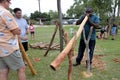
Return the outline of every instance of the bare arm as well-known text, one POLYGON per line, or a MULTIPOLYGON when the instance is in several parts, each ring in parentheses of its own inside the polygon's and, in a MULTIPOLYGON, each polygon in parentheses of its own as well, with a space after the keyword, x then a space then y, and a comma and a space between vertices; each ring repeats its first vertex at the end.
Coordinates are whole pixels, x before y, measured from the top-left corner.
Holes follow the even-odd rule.
POLYGON ((96 23, 92 22, 89 18, 88 20, 89 24, 95 28, 99 28, 99 23, 96 23))
POLYGON ((76 22, 76 26, 77 25, 81 24, 83 20, 85 17, 86 16, 90 17, 89 16, 89 14, 84 14, 86 15, 82 15, 84 16, 76 22))
POLYGON ((29 28, 26 29, 26 34, 29 34, 29 28))
POLYGON ((78 25, 82 23, 83 19, 82 20, 78 20, 76 23, 76 25, 78 25))
POLYGON ((17 28, 11 31, 14 35, 20 35, 21 31, 19 28, 17 28))
POLYGON ((96 28, 99 28, 99 24, 98 23, 94 23, 89 20, 90 25, 96 28))

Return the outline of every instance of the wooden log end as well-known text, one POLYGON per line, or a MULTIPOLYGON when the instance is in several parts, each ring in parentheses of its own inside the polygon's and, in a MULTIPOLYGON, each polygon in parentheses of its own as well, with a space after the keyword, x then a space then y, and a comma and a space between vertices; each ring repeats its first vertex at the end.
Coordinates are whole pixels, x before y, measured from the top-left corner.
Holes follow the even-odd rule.
POLYGON ((50 66, 52 70, 56 71, 56 68, 51 64, 50 66))

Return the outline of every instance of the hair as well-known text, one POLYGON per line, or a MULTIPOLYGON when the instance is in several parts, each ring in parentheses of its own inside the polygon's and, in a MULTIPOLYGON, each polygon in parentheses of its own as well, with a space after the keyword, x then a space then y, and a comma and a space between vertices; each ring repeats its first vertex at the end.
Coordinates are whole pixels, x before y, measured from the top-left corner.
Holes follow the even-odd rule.
POLYGON ((23 11, 19 8, 14 8, 13 12, 15 13, 19 11, 23 11))
MULTIPOLYGON (((0 0, 0 4, 1 3, 5 0, 0 0)), ((12 0, 8 0, 6 1, 10 1, 12 0)))
POLYGON ((1 3, 5 0, 0 0, 0 4, 1 3))
POLYGON ((85 9, 86 13, 88 11, 93 12, 93 11, 92 7, 86 7, 86 11, 85 9))
POLYGON ((31 26, 33 23, 30 23, 31 26))

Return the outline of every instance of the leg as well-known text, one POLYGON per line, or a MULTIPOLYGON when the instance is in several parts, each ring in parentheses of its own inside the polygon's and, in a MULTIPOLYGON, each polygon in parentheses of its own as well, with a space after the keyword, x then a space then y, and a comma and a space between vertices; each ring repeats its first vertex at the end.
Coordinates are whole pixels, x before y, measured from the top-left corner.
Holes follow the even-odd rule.
MULTIPOLYGON (((4 58, 4 62, 7 64, 8 68, 16 71, 17 69, 18 79, 19 80, 26 80, 25 77, 25 64, 24 64, 22 56, 19 50, 18 50, 16 51, 15 51, 10 55, 4 58)), ((1 67, 1 69, 2 69, 2 68, 1 67)))
POLYGON ((30 37, 32 41, 32 33, 30 31, 30 37))
POLYGON ((18 77, 18 80, 26 80, 25 71, 25 66, 22 67, 17 70, 18 77))
POLYGON ((33 33, 33 38, 35 38, 35 33, 33 33))
POLYGON ((85 45, 84 40, 80 40, 79 48, 78 53, 78 55, 76 59, 76 63, 79 63, 79 65, 84 55, 85 47, 85 45))
POLYGON ((9 71, 6 67, 6 69, 0 69, 0 80, 8 80, 8 75, 9 71))
POLYGON ((6 63, 5 62, 1 56, 0 58, 0 80, 8 80, 8 76, 9 70, 6 63))
POLYGON ((92 63, 93 55, 96 42, 95 40, 90 40, 89 45, 90 53, 89 51, 90 57, 90 63, 92 63))

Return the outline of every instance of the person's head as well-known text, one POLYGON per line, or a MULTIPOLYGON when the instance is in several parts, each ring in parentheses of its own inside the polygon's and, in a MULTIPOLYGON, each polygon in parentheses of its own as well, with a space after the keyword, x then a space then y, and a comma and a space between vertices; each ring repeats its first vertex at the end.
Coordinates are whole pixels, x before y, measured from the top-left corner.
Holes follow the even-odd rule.
POLYGON ((13 10, 16 17, 17 18, 21 18, 22 16, 22 10, 20 8, 16 8, 13 10))
POLYGON ((85 11, 87 13, 91 15, 92 15, 93 11, 94 10, 90 7, 87 7, 85 11))
POLYGON ((11 3, 10 1, 12 0, 0 0, 0 5, 7 9, 9 9, 9 7, 11 3))
POLYGON ((30 26, 33 26, 33 23, 30 23, 30 26))

